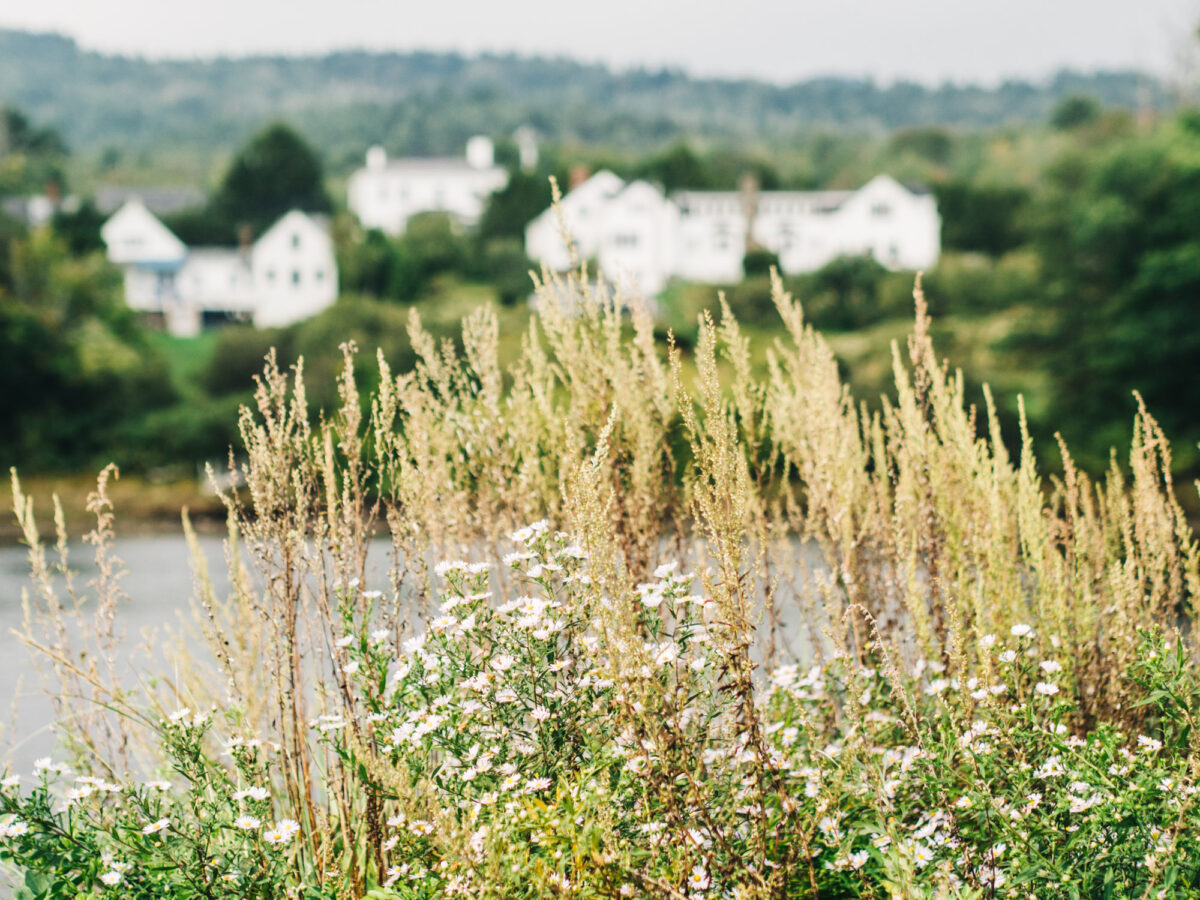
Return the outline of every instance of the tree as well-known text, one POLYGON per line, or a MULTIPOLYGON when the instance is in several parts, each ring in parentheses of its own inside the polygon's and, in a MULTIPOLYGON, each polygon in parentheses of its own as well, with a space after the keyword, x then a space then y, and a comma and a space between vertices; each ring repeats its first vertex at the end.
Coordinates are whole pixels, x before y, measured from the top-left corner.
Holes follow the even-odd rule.
POLYGON ((478 236, 483 241, 505 238, 523 239, 526 225, 535 217, 551 205, 551 188, 547 177, 519 172, 512 172, 508 183, 503 189, 492 194, 481 218, 478 229, 478 236))
POLYGON ((1105 466, 1109 446, 1125 444, 1135 407, 1131 392, 1137 390, 1176 443, 1176 463, 1185 471, 1198 466, 1195 444, 1200 438, 1200 408, 1194 385, 1200 354, 1200 239, 1194 227, 1200 212, 1200 135, 1183 122, 1153 135, 1135 137, 1082 157, 1074 156, 1054 169, 1050 193, 1043 204, 1036 238, 1047 281, 1048 305, 1038 310, 1038 323, 1026 340, 1045 355, 1054 390, 1050 413, 1070 442, 1093 467, 1105 466))
POLYGON ((702 189, 710 187, 710 175, 701 159, 697 155, 686 143, 678 143, 662 154, 647 161, 640 171, 641 176, 659 182, 667 192, 684 189, 702 189))
POLYGON ((750 250, 744 255, 743 270, 745 277, 749 278, 754 276, 769 275, 772 268, 779 269, 780 264, 778 255, 769 250, 760 248, 750 250))
POLYGON ((103 249, 104 245, 100 235, 100 230, 106 218, 96 207, 91 200, 87 200, 70 212, 60 209, 54 216, 52 222, 55 233, 62 238, 70 252, 76 256, 103 249))
POLYGON ((316 154, 298 134, 285 124, 276 123, 259 132, 235 157, 212 201, 213 210, 235 227, 248 224, 256 234, 291 209, 323 213, 331 210, 331 202, 324 186, 322 168, 316 154))
POLYGON ((1092 97, 1077 94, 1066 97, 1058 104, 1051 115, 1051 125, 1055 128, 1061 130, 1071 130, 1092 124, 1100 118, 1101 112, 1100 104, 1092 97))
POLYGON ((510 238, 491 241, 483 247, 478 264, 483 277, 495 287, 499 301, 504 306, 514 306, 533 292, 533 282, 529 274, 538 267, 526 256, 522 241, 510 238))
POLYGON ((1026 220, 1030 197, 1028 189, 1014 185, 997 185, 979 184, 963 179, 956 179, 936 185, 935 192, 943 223, 942 242, 945 249, 1001 255, 1025 243, 1029 237, 1026 220))
POLYGON ((0 155, 7 153, 18 153, 32 155, 57 156, 65 156, 68 151, 65 141, 57 130, 49 126, 39 127, 32 124, 24 113, 12 107, 5 107, 0 110, 0 155))

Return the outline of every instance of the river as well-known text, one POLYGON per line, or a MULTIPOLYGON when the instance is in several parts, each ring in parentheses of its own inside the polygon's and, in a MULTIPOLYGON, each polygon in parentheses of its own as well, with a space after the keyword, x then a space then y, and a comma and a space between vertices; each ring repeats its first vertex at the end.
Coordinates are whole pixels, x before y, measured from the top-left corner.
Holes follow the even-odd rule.
MULTIPOLYGON (((35 758, 51 754, 55 747, 51 704, 32 658, 33 651, 16 634, 23 626, 22 591, 33 591, 28 575, 28 551, 25 546, 0 546, 0 692, 5 704, 0 714, 3 724, 0 758, 10 762, 14 771, 28 773, 35 758)), ((135 643, 143 633, 158 632, 180 623, 180 616, 189 610, 194 585, 188 546, 181 532, 118 538, 114 549, 128 573, 119 582, 128 599, 120 606, 119 628, 135 643)), ((227 591, 222 539, 216 536, 198 537, 217 591, 227 591)), ((78 571, 77 588, 84 589, 97 575, 90 545, 74 544, 69 548, 71 564, 78 571)), ((133 669, 146 666, 145 657, 122 656, 121 661, 130 677, 138 673, 133 669)))

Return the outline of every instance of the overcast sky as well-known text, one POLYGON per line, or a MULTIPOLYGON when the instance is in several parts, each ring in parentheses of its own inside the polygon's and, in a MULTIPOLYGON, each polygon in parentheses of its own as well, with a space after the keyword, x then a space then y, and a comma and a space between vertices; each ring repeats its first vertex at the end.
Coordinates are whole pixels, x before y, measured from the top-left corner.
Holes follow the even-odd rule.
POLYGON ((341 48, 486 50, 573 56, 617 65, 677 66, 701 75, 752 76, 783 82, 820 74, 872 75, 886 82, 901 76, 929 82, 947 79, 993 82, 1006 76, 1038 77, 1066 65, 1083 69, 1131 67, 1169 75, 1176 70, 1200 19, 1200 0, 763 0, 695 0, 689 3, 661 0, 419 0, 95 0, 5 0, 0 3, 0 26, 67 33, 87 48, 162 57, 314 52, 341 48))

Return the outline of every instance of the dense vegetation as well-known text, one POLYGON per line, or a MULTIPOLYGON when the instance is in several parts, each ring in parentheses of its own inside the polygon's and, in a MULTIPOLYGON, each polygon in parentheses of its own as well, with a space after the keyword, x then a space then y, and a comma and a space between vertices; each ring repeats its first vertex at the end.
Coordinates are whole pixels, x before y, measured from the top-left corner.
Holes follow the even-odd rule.
POLYGON ((777 147, 821 128, 864 132, 932 124, 973 127, 1044 121, 1060 101, 1075 94, 1093 97, 1105 106, 1164 108, 1170 100, 1163 84, 1136 73, 1060 74, 1043 85, 1013 81, 994 89, 948 84, 932 88, 906 82, 882 87, 868 80, 827 78, 782 87, 761 82, 694 79, 679 71, 614 71, 567 60, 446 54, 341 52, 319 57, 155 61, 85 52, 65 37, 0 30, 0 100, 30 110, 59 128, 74 147, 117 171, 168 171, 182 163, 207 175, 213 158, 230 152, 265 121, 281 116, 299 122, 339 175, 361 161, 363 148, 378 141, 410 155, 458 152, 471 133, 508 134, 521 125, 532 126, 545 140, 644 152, 693 135, 733 146, 777 147))
POLYGON ((19 897, 208 898, 580 900, 816 900, 820 898, 1194 898, 1200 891, 1200 690, 1194 641, 1200 546, 1169 486, 1169 446, 1151 415, 1138 411, 1122 473, 1093 482, 1064 455, 1065 478, 1043 494, 1032 440, 1022 431, 1011 455, 991 406, 978 414, 937 358, 919 291, 914 329, 893 358, 894 398, 875 413, 858 406, 840 381, 832 351, 777 283, 773 300, 782 325, 769 372, 755 374, 741 327, 728 309, 702 320, 690 372, 676 349, 657 341, 645 308, 621 309, 574 279, 551 289, 578 294, 577 316, 545 303, 512 365, 498 361, 499 322, 483 309, 462 322, 461 352, 445 349, 414 321, 415 367, 401 375, 376 362, 377 391, 359 394, 353 347, 346 347, 336 409, 314 421, 302 381, 268 362, 253 405, 240 413, 245 491, 229 496, 228 595, 199 569, 194 615, 165 647, 161 677, 122 681, 121 598, 106 469, 90 501, 97 578, 70 578, 65 535, 54 550, 39 543, 33 503, 12 478, 38 599, 26 624, 60 717, 61 755, 0 776, 0 857, 24 876, 19 897))
MULTIPOLYGON (((980 130, 918 125, 872 135, 803 130, 795 141, 727 146, 700 139, 678 140, 652 152, 636 152, 613 141, 585 149, 546 142, 536 171, 513 170, 509 186, 491 199, 478 230, 463 234, 438 215, 417 217, 399 239, 364 230, 340 207, 341 187, 328 176, 329 156, 308 143, 311 135, 277 120, 250 136, 214 180, 205 205, 168 216, 168 224, 191 244, 233 243, 293 206, 331 214, 344 301, 311 322, 276 331, 231 330, 184 343, 147 333, 121 309, 118 280, 97 257, 99 216, 83 188, 104 171, 102 162, 70 150, 59 132, 42 120, 8 109, 4 121, 10 150, 0 161, 0 198, 38 191, 50 180, 84 202, 55 216, 51 235, 28 235, 18 222, 0 217, 0 338, 8 349, 2 371, 8 427, 0 433, 0 457, 36 469, 72 469, 118 458, 128 468, 175 466, 182 475, 235 440, 228 412, 245 398, 249 377, 272 345, 288 363, 304 355, 312 372, 327 374, 338 365, 337 344, 349 336, 404 370, 414 358, 402 326, 411 307, 441 334, 473 303, 493 301, 503 306, 501 353, 515 354, 528 319, 531 264, 521 248, 524 225, 550 202, 550 175, 566 185, 578 164, 679 187, 733 189, 748 172, 765 188, 854 187, 880 171, 934 189, 943 218, 943 257, 924 280, 939 339, 952 365, 961 366, 978 404, 984 379, 998 388, 1000 420, 1015 428, 1022 393, 1029 425, 1054 466, 1052 433, 1061 430, 1089 472, 1107 467, 1109 447, 1125 443, 1137 389, 1176 441, 1175 472, 1183 477, 1200 469, 1200 418, 1189 381, 1200 352, 1193 322, 1200 279, 1192 222, 1200 201, 1200 129, 1194 112, 1141 118, 1088 96, 1068 95, 1039 123, 980 130), (140 396, 146 401, 108 403, 99 398, 140 396)), ((891 273, 867 259, 842 259, 815 273, 786 279, 812 322, 827 331, 856 395, 871 404, 891 389, 883 352, 908 321, 913 273, 891 273)), ((778 327, 770 294, 768 255, 749 259, 744 283, 722 287, 753 340, 752 361, 759 367, 778 327)), ((717 309, 712 287, 676 284, 659 304, 660 333, 672 329, 682 347, 695 345, 698 314, 717 309)))

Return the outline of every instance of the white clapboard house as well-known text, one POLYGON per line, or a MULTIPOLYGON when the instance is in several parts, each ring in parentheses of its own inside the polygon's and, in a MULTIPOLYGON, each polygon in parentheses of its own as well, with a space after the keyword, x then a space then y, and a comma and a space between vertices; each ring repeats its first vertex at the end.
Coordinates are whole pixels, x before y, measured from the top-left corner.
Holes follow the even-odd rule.
POLYGON ((526 227, 526 251, 530 258, 558 272, 571 265, 559 222, 559 215, 576 244, 578 258, 596 260, 606 278, 630 290, 654 296, 673 278, 703 283, 733 283, 743 278, 743 261, 748 246, 757 246, 775 253, 785 274, 813 271, 840 256, 867 255, 889 268, 918 270, 934 266, 940 253, 940 217, 932 194, 907 188, 885 174, 876 177, 855 191, 683 191, 668 196, 657 186, 644 181, 626 182, 612 173, 601 170, 564 195, 559 212, 548 208, 526 227))
MULTIPOLYGON (((489 196, 504 187, 508 181, 507 171, 494 163, 494 143, 483 135, 468 140, 465 157, 401 158, 389 159, 383 147, 375 146, 367 150, 365 167, 355 171, 348 180, 348 206, 365 228, 377 229, 394 236, 404 232, 410 218, 420 213, 439 212, 447 214, 456 224, 469 227, 478 223, 489 196)), ((531 151, 522 148, 523 157, 531 151)))
POLYGON ((252 243, 238 248, 189 248, 136 197, 125 202, 100 229, 109 260, 123 269, 126 303, 134 310, 161 320, 168 332, 182 336, 197 334, 205 325, 240 319, 261 327, 285 325, 311 316, 330 306, 338 295, 338 273, 328 226, 322 219, 294 210, 285 214, 252 243))

